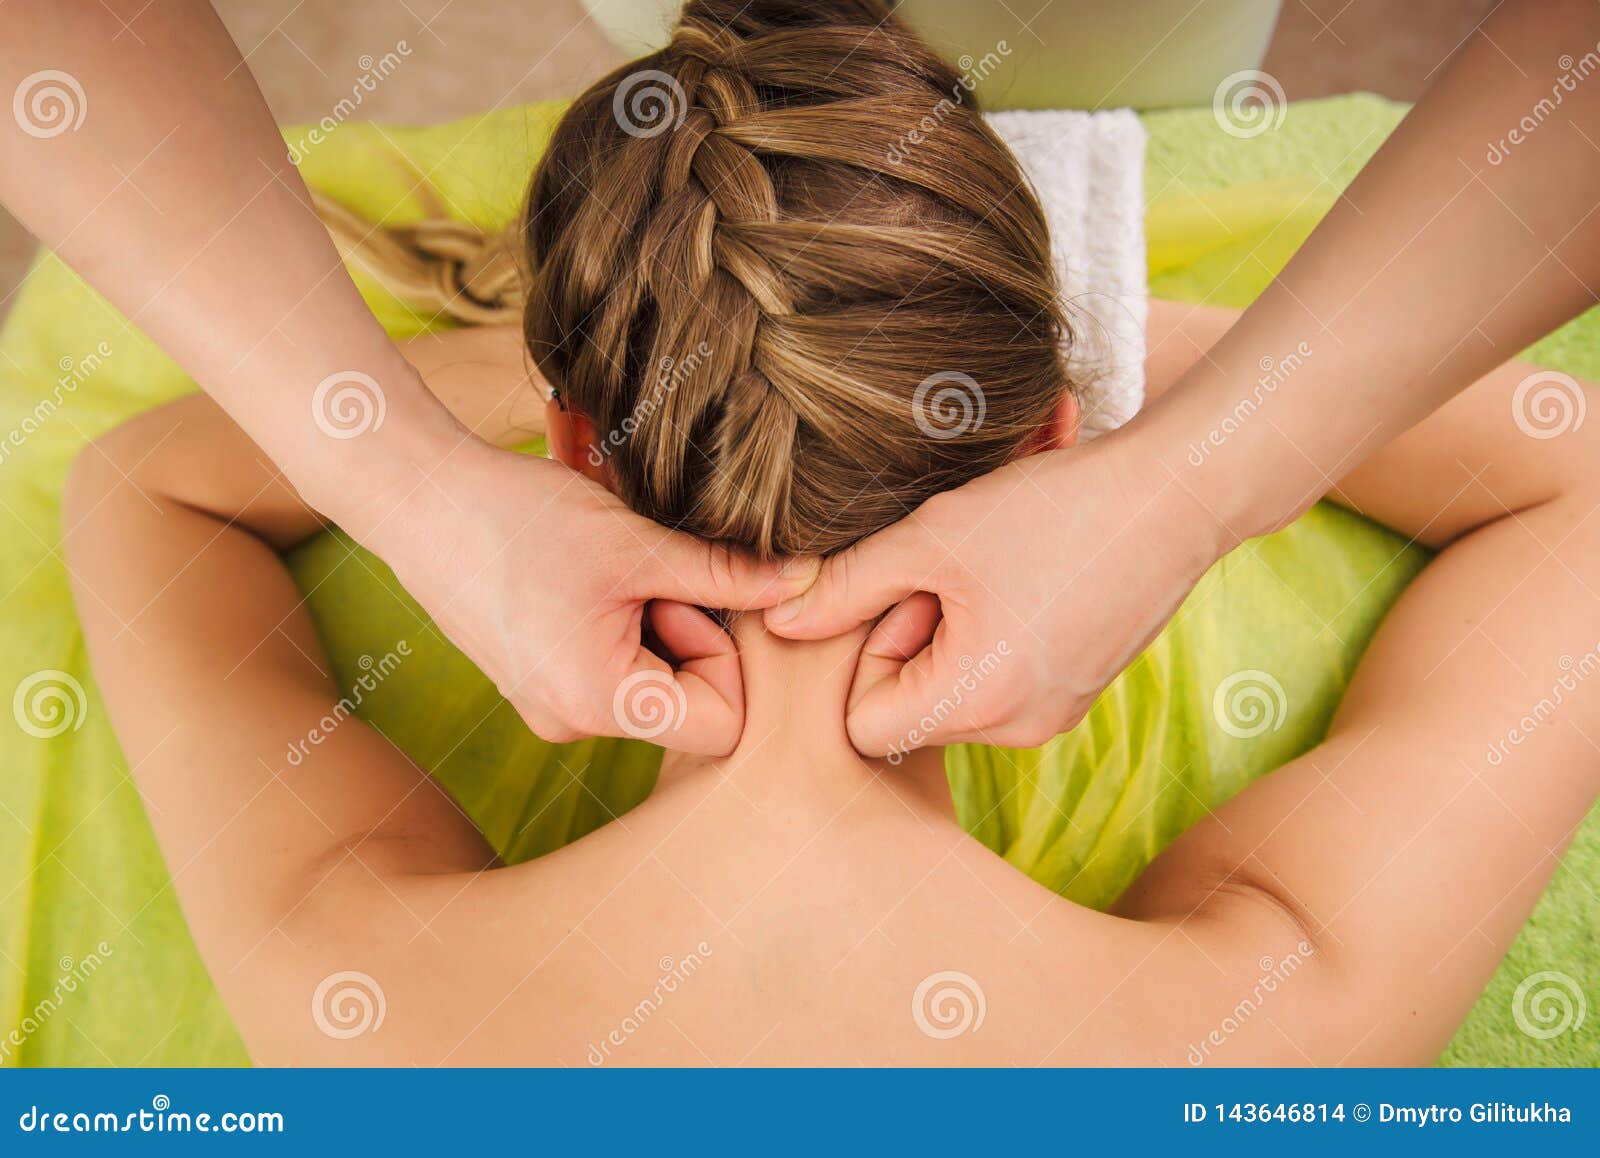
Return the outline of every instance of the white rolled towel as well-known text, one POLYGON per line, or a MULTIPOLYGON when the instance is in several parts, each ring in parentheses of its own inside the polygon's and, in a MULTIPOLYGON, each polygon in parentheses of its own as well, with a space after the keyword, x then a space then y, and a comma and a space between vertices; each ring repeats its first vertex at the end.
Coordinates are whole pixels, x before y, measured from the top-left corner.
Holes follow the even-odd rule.
POLYGON ((1148 287, 1144 232, 1143 176, 1146 136, 1142 123, 1130 109, 1099 111, 1006 111, 988 115, 989 123, 1014 153, 1042 206, 1050 229, 1052 254, 1074 339, 1069 352, 1069 366, 1082 386, 1083 437, 1091 438, 1120 426, 1139 412, 1145 396, 1144 366, 1148 287))

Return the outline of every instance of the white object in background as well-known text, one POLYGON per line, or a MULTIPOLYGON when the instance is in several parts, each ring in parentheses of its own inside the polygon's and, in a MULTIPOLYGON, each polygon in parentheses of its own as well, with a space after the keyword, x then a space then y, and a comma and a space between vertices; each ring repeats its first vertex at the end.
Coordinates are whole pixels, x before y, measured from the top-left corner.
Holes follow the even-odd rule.
POLYGON ((1148 284, 1144 229, 1143 177, 1146 133, 1137 115, 1129 110, 1102 111, 1009 111, 989 115, 988 121, 1017 158, 1046 215, 1057 278, 1074 337, 1067 362, 1081 386, 1082 436, 1089 439, 1117 428, 1137 414, 1144 400, 1148 284))
POLYGON ((583 0, 583 5, 590 17, 614 45, 629 59, 654 51, 667 43, 682 5, 681 0, 583 0))
MULTIPOLYGON (((999 66, 979 77, 976 91, 984 108, 1146 108, 1210 104, 1219 83, 1235 72, 1257 68, 1264 58, 1282 0, 1052 0, 1041 7, 1039 0, 899 0, 895 10, 962 72, 961 61, 1000 57, 999 66)), ((682 5, 676 0, 583 0, 586 9, 612 42, 630 58, 664 46, 682 5)))

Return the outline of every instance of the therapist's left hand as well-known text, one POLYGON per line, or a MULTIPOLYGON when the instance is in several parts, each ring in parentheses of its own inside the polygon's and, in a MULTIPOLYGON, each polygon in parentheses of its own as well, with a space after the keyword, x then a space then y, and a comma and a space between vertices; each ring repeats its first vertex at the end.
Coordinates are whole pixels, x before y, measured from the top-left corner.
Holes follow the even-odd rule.
POLYGON ((765 612, 768 629, 794 639, 832 637, 888 612, 866 640, 852 688, 847 724, 852 743, 866 756, 894 755, 927 745, 973 742, 1032 747, 1077 724, 1101 691, 1156 635, 1224 545, 1215 520, 1165 471, 1153 471, 1130 429, 1078 448, 1033 455, 928 501, 908 517, 825 562, 816 583, 803 595, 765 612))

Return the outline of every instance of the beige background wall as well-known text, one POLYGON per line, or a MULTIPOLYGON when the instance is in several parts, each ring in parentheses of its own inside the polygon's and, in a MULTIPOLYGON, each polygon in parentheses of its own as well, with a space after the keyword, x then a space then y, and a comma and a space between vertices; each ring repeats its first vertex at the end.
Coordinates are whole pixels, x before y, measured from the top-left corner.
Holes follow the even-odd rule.
MULTIPOLYGON (((578 0, 215 0, 215 6, 247 57, 277 118, 283 122, 310 122, 325 115, 363 73, 362 56, 380 58, 404 38, 411 53, 395 73, 363 100, 361 117, 415 123, 446 120, 498 105, 573 94, 618 61, 617 54, 584 14, 578 0)), ((1413 100, 1430 76, 1493 5, 1492 0, 1287 0, 1264 68, 1279 80, 1291 100, 1361 90, 1413 100)), ((8 300, 25 271, 34 242, 0 210, 0 298, 8 300)), ((1007 0, 1021 20, 1051 0, 1007 0)))

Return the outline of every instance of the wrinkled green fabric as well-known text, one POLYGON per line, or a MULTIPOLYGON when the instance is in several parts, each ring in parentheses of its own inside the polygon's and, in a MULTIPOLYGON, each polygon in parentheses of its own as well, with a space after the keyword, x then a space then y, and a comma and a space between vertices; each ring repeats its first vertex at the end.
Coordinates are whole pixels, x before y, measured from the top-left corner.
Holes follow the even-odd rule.
MULTIPOLYGON (((64 733, 40 738, 0 717, 0 1053, 6 1065, 244 1064, 248 1059, 195 951, 89 671, 59 552, 59 496, 68 464, 84 442, 137 412, 194 389, 183 373, 51 256, 36 264, 0 336, 0 690, 6 697, 38 671, 63 671, 81 683, 86 698, 64 733), (57 379, 93 354, 82 383, 61 389, 57 379), (94 958, 99 971, 61 991, 94 958)), ((1282 534, 1248 544, 1215 566, 1155 645, 1104 695, 1081 727, 1036 751, 961 748, 949 752, 950 779, 963 821, 986 844, 1049 886, 1085 904, 1106 905, 1169 840, 1213 805, 1317 742, 1373 628, 1427 556, 1352 514, 1321 505, 1282 534), (1224 731, 1212 704, 1218 688, 1240 671, 1265 692, 1266 729, 1245 737, 1224 731)), ((345 685, 404 637, 413 655, 363 701, 361 712, 445 783, 508 860, 526 859, 562 845, 642 800, 652 785, 659 754, 644 744, 605 740, 550 747, 530 735, 484 677, 441 638, 380 562, 335 533, 297 549, 290 562, 345 685)), ((1207 110, 1149 115, 1152 280, 1157 294, 1243 305, 1315 222, 1333 192, 1380 142, 1403 110, 1368 97, 1294 106, 1279 130, 1246 142, 1221 134, 1207 110)), ((312 184, 372 216, 398 220, 425 212, 409 192, 417 169, 427 172, 451 211, 488 226, 508 219, 561 106, 540 104, 419 131, 346 124, 309 150, 301 168, 312 184)), ((1564 1037, 1538 1042, 1515 1030, 1509 1000, 1519 979, 1539 969, 1562 969, 1600 996, 1600 911, 1591 882, 1600 879, 1600 822, 1591 816, 1550 891, 1445 1059, 1450 1064, 1566 1064, 1597 1060, 1597 1018, 1564 1037)), ((1592 316, 1537 347, 1541 359, 1575 373, 1600 376, 1592 316)), ((374 311, 395 335, 416 333, 423 320, 365 283, 374 311)))

